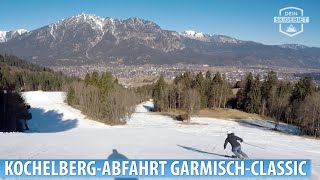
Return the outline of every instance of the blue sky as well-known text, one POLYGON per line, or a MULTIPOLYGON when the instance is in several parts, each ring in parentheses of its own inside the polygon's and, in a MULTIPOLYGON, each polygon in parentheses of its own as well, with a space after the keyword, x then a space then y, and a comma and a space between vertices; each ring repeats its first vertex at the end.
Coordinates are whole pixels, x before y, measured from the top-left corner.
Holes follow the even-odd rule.
POLYGON ((108 17, 124 19, 131 17, 137 17, 153 21, 158 24, 164 29, 179 31, 189 30, 193 30, 210 34, 221 34, 231 36, 243 40, 248 40, 260 42, 267 44, 276 44, 295 43, 313 46, 320 47, 320 0, 1 0, 0 21, 0 30, 11 30, 25 28, 23 29, 32 30, 71 16, 82 13, 96 14, 101 17, 108 17), (278 25, 273 23, 273 17, 278 15, 280 9, 288 6, 294 6, 304 9, 304 15, 310 17, 310 23, 306 25, 303 33, 293 37, 286 36, 278 32, 278 25))

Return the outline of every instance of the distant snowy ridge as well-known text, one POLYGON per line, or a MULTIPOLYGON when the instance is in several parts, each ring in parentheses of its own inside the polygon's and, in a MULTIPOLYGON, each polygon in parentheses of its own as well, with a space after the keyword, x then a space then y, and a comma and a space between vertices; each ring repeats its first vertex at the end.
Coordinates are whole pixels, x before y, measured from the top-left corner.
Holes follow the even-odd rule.
POLYGON ((215 42, 224 43, 228 43, 235 44, 243 42, 237 39, 222 35, 214 35, 206 34, 202 32, 198 32, 191 30, 187 30, 180 33, 178 33, 182 36, 189 38, 206 42, 215 42))
POLYGON ((15 37, 19 36, 28 32, 28 30, 24 29, 17 29, 19 30, 11 31, 0 31, 0 43, 2 43, 7 41, 15 37))
POLYGON ((201 32, 191 31, 193 30, 188 30, 186 31, 185 31, 181 33, 180 34, 187 37, 194 38, 204 38, 206 36, 210 36, 212 35, 208 35, 206 34, 205 36, 205 34, 201 32))

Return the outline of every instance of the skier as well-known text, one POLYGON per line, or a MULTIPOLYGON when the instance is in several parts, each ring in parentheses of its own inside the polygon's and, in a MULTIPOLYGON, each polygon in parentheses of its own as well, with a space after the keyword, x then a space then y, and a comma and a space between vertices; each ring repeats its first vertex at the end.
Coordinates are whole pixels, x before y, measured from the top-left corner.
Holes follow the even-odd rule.
POLYGON ((236 156, 237 158, 241 159, 248 158, 248 157, 245 153, 241 151, 241 146, 239 142, 237 141, 243 142, 243 139, 237 136, 235 136, 235 135, 232 131, 228 131, 227 133, 227 137, 224 144, 224 149, 228 157, 228 154, 226 148, 227 144, 230 143, 232 147, 232 151, 236 156))

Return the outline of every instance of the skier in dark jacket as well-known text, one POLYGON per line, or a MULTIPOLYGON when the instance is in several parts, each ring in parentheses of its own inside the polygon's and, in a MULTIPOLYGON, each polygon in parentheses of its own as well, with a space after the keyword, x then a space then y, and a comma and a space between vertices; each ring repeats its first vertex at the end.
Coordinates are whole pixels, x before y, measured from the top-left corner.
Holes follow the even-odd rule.
POLYGON ((243 139, 237 136, 235 136, 235 135, 232 131, 228 131, 227 133, 227 137, 224 144, 224 148, 227 154, 227 152, 226 147, 228 143, 230 143, 232 147, 232 151, 236 156, 236 157, 241 159, 248 158, 248 157, 245 153, 241 151, 241 146, 239 142, 237 141, 243 142, 243 139))

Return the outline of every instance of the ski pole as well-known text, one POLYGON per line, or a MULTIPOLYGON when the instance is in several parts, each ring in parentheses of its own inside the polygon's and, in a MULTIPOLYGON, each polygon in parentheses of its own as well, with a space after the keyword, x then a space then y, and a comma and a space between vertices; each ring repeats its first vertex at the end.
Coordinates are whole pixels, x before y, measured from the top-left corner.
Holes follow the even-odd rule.
POLYGON ((242 143, 255 147, 263 149, 266 149, 255 145, 244 142, 242 143))

